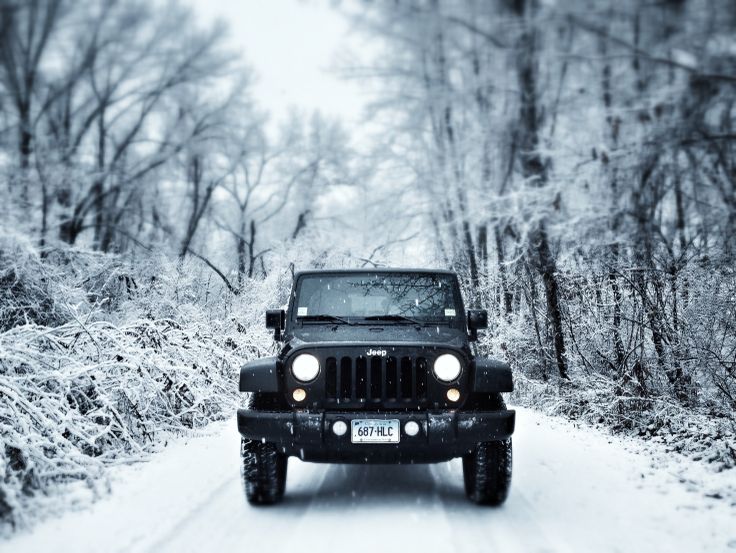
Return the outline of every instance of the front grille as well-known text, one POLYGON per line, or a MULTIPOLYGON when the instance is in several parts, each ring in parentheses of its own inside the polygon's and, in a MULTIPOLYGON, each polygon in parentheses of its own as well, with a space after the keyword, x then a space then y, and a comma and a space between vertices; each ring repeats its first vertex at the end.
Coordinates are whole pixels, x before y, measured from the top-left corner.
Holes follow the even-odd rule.
POLYGON ((428 363, 426 357, 398 356, 360 356, 354 357, 342 356, 340 357, 326 357, 325 362, 325 389, 327 402, 338 404, 353 404, 386 406, 397 404, 407 407, 427 403, 428 363))

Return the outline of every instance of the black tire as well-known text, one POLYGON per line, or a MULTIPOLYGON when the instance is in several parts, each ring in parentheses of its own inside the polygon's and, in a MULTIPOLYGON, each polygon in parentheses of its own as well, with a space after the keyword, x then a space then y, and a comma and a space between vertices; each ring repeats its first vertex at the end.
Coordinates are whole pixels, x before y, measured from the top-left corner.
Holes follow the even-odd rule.
MULTIPOLYGON (((277 503, 283 498, 286 483, 288 456, 282 453, 272 443, 241 438, 241 474, 245 496, 248 502, 254 505, 265 505, 277 503)), ((277 410, 281 405, 280 398, 274 394, 251 394, 245 407, 252 410, 277 410)))
POLYGON ((512 468, 512 441, 510 437, 506 440, 479 443, 473 452, 463 457, 463 474, 466 494, 468 498, 478 504, 496 506, 500 505, 506 500, 511 482, 512 468))
POLYGON ((248 502, 255 505, 265 505, 277 503, 282 499, 285 488, 288 457, 278 451, 275 445, 254 440, 241 439, 241 450, 242 464, 241 473, 245 495, 248 502))
MULTIPOLYGON (((477 504, 495 506, 501 505, 507 498, 510 486, 512 473, 512 438, 504 440, 478 443, 473 451, 463 457, 463 475, 466 494, 469 499, 477 504)), ((506 406, 500 393, 469 398, 471 404, 465 407, 474 410, 505 410, 506 406)))

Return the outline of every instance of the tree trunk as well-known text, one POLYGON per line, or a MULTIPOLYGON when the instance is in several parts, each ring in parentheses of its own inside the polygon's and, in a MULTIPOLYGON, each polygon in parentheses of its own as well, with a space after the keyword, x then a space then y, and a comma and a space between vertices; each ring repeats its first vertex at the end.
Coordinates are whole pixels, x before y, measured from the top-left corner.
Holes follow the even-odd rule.
POLYGON ((539 322, 539 318, 537 314, 537 293, 536 282, 528 263, 524 263, 529 284, 529 296, 528 301, 530 308, 534 325, 535 334, 537 339, 538 353, 541 364, 542 374, 543 381, 548 381, 548 359, 541 333, 539 322))
MULTIPOLYGON (((619 373, 620 378, 625 385, 628 379, 628 372, 625 366, 625 357, 623 344, 620 331, 621 323, 621 308, 622 298, 620 288, 617 277, 613 270, 608 271, 608 279, 613 295, 613 327, 612 331, 616 361, 616 369, 619 373)), ((618 248, 616 244, 612 251, 614 261, 618 259, 618 248)))
MULTIPOLYGON (((461 235, 461 251, 470 274, 471 294, 469 301, 470 305, 478 305, 479 278, 478 266, 471 224, 468 217, 467 208, 467 202, 457 149, 455 124, 453 114, 453 108, 450 91, 451 86, 449 81, 445 48, 445 41, 442 25, 443 20, 438 0, 432 0, 431 4, 436 26, 435 35, 435 49, 436 76, 439 96, 442 102, 441 107, 437 114, 439 119, 436 123, 440 129, 438 139, 441 151, 445 151, 444 146, 446 142, 449 159, 443 154, 443 167, 448 164, 452 176, 450 180, 450 190, 454 189, 460 221, 461 235)), ((451 224, 456 224, 452 219, 451 224)))
MULTIPOLYGON (((604 63, 601 74, 602 101, 604 106, 605 120, 608 128, 607 141, 607 152, 601 155, 601 162, 606 173, 611 196, 611 204, 610 225, 613 236, 618 236, 620 221, 618 201, 618 170, 612 159, 612 154, 618 147, 620 120, 612 111, 613 99, 611 78, 612 74, 611 65, 608 55, 608 37, 599 37, 599 50, 604 63)), ((622 299, 621 292, 616 271, 618 266, 620 250, 618 241, 614 241, 609 250, 610 257, 609 261, 610 265, 607 277, 613 296, 612 338, 614 346, 615 362, 615 368, 622 386, 618 387, 621 392, 630 379, 625 362, 624 348, 621 336, 621 307, 622 299)))
POLYGON ((200 194, 202 186, 203 174, 202 162, 199 156, 195 155, 192 160, 190 166, 189 176, 192 187, 192 209, 180 250, 180 258, 185 257, 191 246, 192 242, 202 218, 209 204, 215 186, 212 182, 207 186, 203 193, 200 194))
POLYGON ((103 191, 103 183, 100 177, 95 180, 90 192, 93 198, 92 202, 94 214, 94 224, 93 229, 94 233, 93 240, 94 247, 99 250, 101 247, 104 222, 104 215, 105 205, 103 191))
POLYGON ((242 289, 246 267, 246 242, 245 235, 246 229, 245 214, 241 212, 241 220, 240 231, 237 240, 237 256, 238 260, 237 265, 238 266, 237 283, 238 289, 242 289))
POLYGON ((20 195, 21 205, 26 209, 29 204, 29 178, 30 160, 32 149, 32 137, 30 115, 30 106, 25 104, 20 108, 19 119, 19 153, 20 175, 20 195))
POLYGON ((105 219, 109 219, 109 214, 105 213, 106 206, 104 196, 104 176, 106 157, 106 153, 105 149, 106 143, 105 116, 105 110, 101 109, 97 122, 98 137, 97 146, 97 167, 98 175, 91 191, 93 198, 94 222, 94 244, 96 248, 106 250, 103 244, 103 235, 106 230, 106 223, 105 219))
POLYGON ((512 314, 513 294, 509 289, 506 262, 505 261, 505 250, 503 240, 503 234, 498 224, 494 226, 494 233, 497 256, 497 262, 500 281, 501 292, 501 296, 504 314, 507 318, 512 314))
POLYGON ((44 178, 42 180, 41 191, 42 195, 41 216, 41 224, 39 245, 40 255, 42 258, 46 258, 46 252, 48 225, 49 199, 48 187, 44 178))
POLYGON ((249 259, 248 270, 248 278, 252 278, 254 274, 255 264, 256 259, 254 249, 255 245, 256 233, 256 227, 255 220, 251 219, 250 226, 250 236, 247 244, 248 248, 248 255, 249 259))
POLYGON ((304 229, 307 223, 307 218, 312 210, 307 209, 299 213, 296 225, 294 230, 292 234, 292 240, 295 240, 304 229))
POLYGON ((72 214, 69 215, 69 217, 62 221, 59 227, 59 239, 70 245, 74 245, 83 228, 83 222, 84 218, 83 211, 83 206, 82 202, 78 202, 75 207, 72 214))
POLYGON ((550 325, 555 353, 555 358, 559 375, 563 379, 569 379, 567 367, 561 308, 559 300, 559 287, 556 272, 556 265, 549 248, 548 238, 545 225, 541 224, 534 239, 537 256, 538 269, 541 274, 544 285, 548 320, 550 325))
MULTIPOLYGON (((525 27, 517 44, 516 61, 517 75, 520 91, 520 109, 519 113, 520 141, 518 153, 524 178, 532 185, 541 188, 547 184, 547 169, 546 162, 539 153, 539 128, 540 120, 537 94, 537 68, 538 58, 537 38, 534 23, 527 20, 533 16, 534 0, 516 0, 514 8, 525 27)), ((540 220, 530 235, 530 247, 535 253, 537 268, 544 283, 548 319, 550 326, 559 376, 564 379, 569 379, 566 357, 561 310, 555 260, 551 252, 545 220, 540 220)))

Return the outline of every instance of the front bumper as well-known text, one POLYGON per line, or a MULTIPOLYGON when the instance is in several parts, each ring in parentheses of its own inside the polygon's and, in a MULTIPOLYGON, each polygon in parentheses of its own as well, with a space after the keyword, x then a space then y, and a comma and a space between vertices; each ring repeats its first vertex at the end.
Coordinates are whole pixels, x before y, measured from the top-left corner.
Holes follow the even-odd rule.
POLYGON ((375 463, 408 463, 444 461, 470 453, 478 442, 508 439, 513 434, 515 423, 515 410, 470 412, 456 411, 426 412, 384 412, 348 411, 311 412, 303 410, 281 412, 273 411, 257 411, 241 409, 238 413, 238 429, 243 438, 274 443, 284 453, 314 462, 375 463), (352 419, 398 419, 400 423, 400 442, 396 444, 351 444, 350 430, 340 438, 330 430, 337 419, 346 422, 349 430, 352 419), (411 420, 420 424, 420 432, 414 437, 404 433, 404 424, 411 420))

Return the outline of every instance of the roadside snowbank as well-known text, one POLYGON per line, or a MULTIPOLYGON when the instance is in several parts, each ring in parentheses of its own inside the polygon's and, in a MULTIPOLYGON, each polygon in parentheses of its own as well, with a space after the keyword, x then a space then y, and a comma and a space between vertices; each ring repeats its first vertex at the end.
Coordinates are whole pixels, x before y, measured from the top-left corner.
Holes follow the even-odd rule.
POLYGON ((574 421, 581 421, 598 427, 603 431, 636 438, 642 442, 656 444, 655 450, 662 450, 669 454, 682 455, 700 463, 710 472, 719 472, 736 468, 736 419, 717 410, 700 407, 685 408, 668 397, 654 396, 643 398, 616 395, 616 381, 599 376, 594 378, 577 375, 575 382, 544 382, 531 379, 517 371, 515 375, 515 388, 512 399, 515 403, 537 409, 550 415, 562 416, 574 421))

